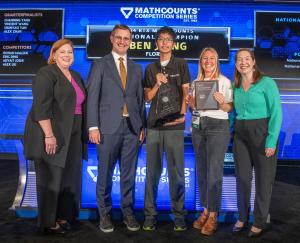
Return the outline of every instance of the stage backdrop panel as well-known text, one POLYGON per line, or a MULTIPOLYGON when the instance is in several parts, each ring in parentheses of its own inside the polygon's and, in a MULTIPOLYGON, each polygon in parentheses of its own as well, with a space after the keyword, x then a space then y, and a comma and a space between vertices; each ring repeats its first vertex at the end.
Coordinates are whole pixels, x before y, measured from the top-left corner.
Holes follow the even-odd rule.
MULTIPOLYGON (((103 27, 122 23, 132 26, 134 31, 134 41, 128 55, 136 55, 136 61, 144 68, 153 61, 157 54, 153 41, 155 32, 159 26, 174 26, 179 36, 178 50, 187 58, 197 59, 198 50, 191 48, 212 43, 219 51, 223 60, 220 64, 222 73, 233 80, 234 59, 237 48, 242 47, 254 48, 258 56, 257 60, 262 70, 275 79, 280 89, 283 107, 284 117, 280 138, 279 159, 300 159, 300 152, 296 149, 300 142, 299 109, 300 100, 299 67, 299 22, 300 5, 293 3, 285 4, 281 3, 223 2, 174 2, 170 6, 170 2, 112 1, 76 1, 76 4, 68 1, 9 1, 1 0, 0 5, 1 48, 0 83, 5 90, 10 87, 27 90, 31 85, 33 71, 44 64, 52 41, 63 36, 72 39, 75 45, 75 60, 72 68, 81 73, 83 79, 87 80, 89 70, 92 60, 87 58, 89 52, 86 44, 89 37, 88 26, 98 26, 103 27), (222 34, 222 41, 205 43, 203 39, 208 34, 208 30, 213 30, 213 34, 220 29, 222 34), (35 52, 30 52, 26 50, 9 50, 11 42, 14 48, 32 48, 35 52), (44 43, 34 43, 33 38, 44 43), (41 60, 35 63, 35 55, 41 60), (11 30, 19 33, 9 33, 11 30), (221 45, 225 49, 218 49, 221 45), (30 86, 24 88, 25 83, 30 86)), ((0 107, 4 112, 5 122, 0 124, 0 129, 4 135, 9 134, 21 135, 24 130, 24 122, 29 109, 28 100, 23 103, 20 100, 22 96, 18 91, 14 96, 11 91, 3 91, 0 100, 0 107), (14 106, 8 107, 13 103, 24 107, 17 109, 17 123, 14 112, 14 106)), ((198 60, 188 60, 192 80, 197 77, 198 65, 198 60)), ((109 47, 109 43, 100 41, 93 44, 96 49, 109 47)), ((184 133, 190 134, 189 122, 184 133)), ((106 40, 109 33, 106 29, 106 40)), ((103 56, 104 52, 95 56, 103 56)), ((4 148, 1 152, 7 152, 4 148)), ((4 139, 1 143, 6 144, 4 139)), ((11 147, 8 151, 12 153, 11 147)))
MULTIPOLYGON (((180 26, 169 26, 172 27, 177 35, 175 46, 173 52, 176 57, 184 58, 187 60, 199 60, 199 54, 203 48, 210 46, 216 49, 219 55, 220 60, 225 61, 229 61, 230 30, 228 27, 202 27, 180 26)), ((155 41, 156 33, 161 26, 129 26, 132 31, 132 41, 129 50, 131 58, 143 60, 152 59, 157 59, 159 56, 155 41)), ((86 42, 87 57, 93 59, 102 57, 111 51, 110 34, 113 26, 105 25, 88 25, 87 28, 87 44, 86 42), (101 45, 98 43, 104 43, 101 45)))
POLYGON ((35 75, 39 68, 47 64, 47 60, 49 55, 52 44, 63 36, 63 9, 0 9, 0 66, 1 70, 0 75, 24 76, 31 75, 35 75))
POLYGON ((255 13, 255 53, 259 67, 262 67, 264 72, 276 80, 281 89, 292 89, 299 90, 300 78, 300 12, 257 11, 255 13))

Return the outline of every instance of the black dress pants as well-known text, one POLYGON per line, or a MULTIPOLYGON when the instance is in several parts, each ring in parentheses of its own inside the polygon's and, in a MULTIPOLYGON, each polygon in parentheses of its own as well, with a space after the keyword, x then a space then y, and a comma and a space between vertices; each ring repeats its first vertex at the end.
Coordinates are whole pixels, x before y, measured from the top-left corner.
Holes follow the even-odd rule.
POLYGON ((81 128, 82 120, 82 115, 75 115, 74 118, 69 146, 66 161, 64 168, 51 164, 43 160, 34 161, 35 162, 37 193, 38 209, 38 227, 43 228, 54 227, 56 223, 57 219, 61 219, 71 221, 75 220, 78 215, 80 203, 81 187, 82 150, 81 128))
POLYGON ((254 221, 253 226, 260 228, 264 228, 268 217, 273 185, 275 177, 277 161, 277 152, 272 156, 268 158, 265 154, 265 147, 266 137, 268 133, 268 119, 259 119, 255 120, 237 120, 235 125, 234 144, 233 149, 235 165, 237 197, 239 216, 239 220, 243 222, 247 222, 249 216, 252 174, 253 168, 255 173, 255 188, 254 221))

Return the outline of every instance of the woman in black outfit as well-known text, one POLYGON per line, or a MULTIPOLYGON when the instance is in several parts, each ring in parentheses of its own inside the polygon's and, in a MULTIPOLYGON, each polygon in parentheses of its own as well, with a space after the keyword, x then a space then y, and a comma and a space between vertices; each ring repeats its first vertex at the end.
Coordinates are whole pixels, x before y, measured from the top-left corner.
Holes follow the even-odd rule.
POLYGON ((74 60, 73 45, 71 41, 67 39, 62 39, 55 42, 52 47, 48 61, 48 65, 41 68, 34 79, 32 84, 33 102, 31 110, 27 118, 24 137, 24 145, 25 155, 27 159, 34 160, 36 172, 37 195, 38 205, 38 226, 40 231, 47 233, 63 233, 71 227, 70 223, 74 221, 78 214, 80 201, 82 156, 86 151, 86 146, 83 141, 85 102, 86 92, 81 76, 70 68, 74 60))

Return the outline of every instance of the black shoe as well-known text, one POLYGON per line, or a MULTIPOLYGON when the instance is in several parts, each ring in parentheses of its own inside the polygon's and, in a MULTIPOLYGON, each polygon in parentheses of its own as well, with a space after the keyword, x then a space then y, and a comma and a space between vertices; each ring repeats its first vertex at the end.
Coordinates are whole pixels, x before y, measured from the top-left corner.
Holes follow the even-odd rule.
POLYGON ((71 224, 70 223, 66 221, 67 222, 58 222, 58 223, 64 230, 68 231, 72 229, 71 224))
POLYGON ((41 233, 49 235, 62 235, 66 234, 66 231, 60 226, 56 228, 44 228, 39 230, 41 233))
POLYGON ((99 227, 101 231, 105 233, 109 233, 114 231, 114 227, 111 221, 110 216, 111 215, 105 215, 100 217, 100 223, 99 227))
POLYGON ((251 229, 248 234, 248 237, 251 238, 256 238, 261 236, 263 232, 263 230, 262 230, 258 232, 253 232, 251 229))
POLYGON ((247 225, 245 222, 244 225, 240 227, 237 227, 235 224, 232 229, 232 233, 237 233, 245 230, 246 228, 247 230, 247 225))
POLYGON ((133 231, 138 231, 140 228, 140 224, 138 223, 133 215, 126 215, 128 216, 124 216, 123 219, 124 224, 126 225, 128 230, 133 231))

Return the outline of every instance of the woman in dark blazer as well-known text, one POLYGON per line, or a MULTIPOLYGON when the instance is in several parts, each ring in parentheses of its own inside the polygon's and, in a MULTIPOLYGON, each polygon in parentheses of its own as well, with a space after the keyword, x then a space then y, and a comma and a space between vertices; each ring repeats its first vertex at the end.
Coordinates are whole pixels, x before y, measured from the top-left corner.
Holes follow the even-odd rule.
POLYGON ((85 154, 86 148, 84 141, 84 121, 86 93, 84 85, 81 76, 70 68, 74 61, 73 46, 72 42, 67 39, 62 39, 55 42, 52 47, 48 61, 48 65, 40 69, 32 82, 33 103, 26 122, 24 138, 24 145, 25 155, 27 159, 34 160, 36 172, 37 195, 38 205, 38 227, 42 232, 51 233, 63 233, 70 228, 70 223, 75 220, 79 210, 81 183, 81 166, 83 154, 85 154))

